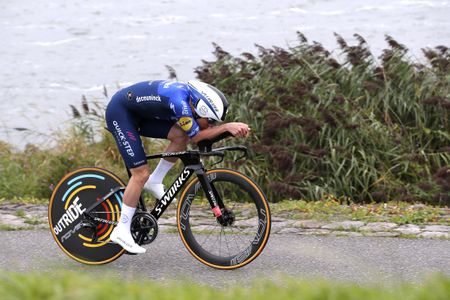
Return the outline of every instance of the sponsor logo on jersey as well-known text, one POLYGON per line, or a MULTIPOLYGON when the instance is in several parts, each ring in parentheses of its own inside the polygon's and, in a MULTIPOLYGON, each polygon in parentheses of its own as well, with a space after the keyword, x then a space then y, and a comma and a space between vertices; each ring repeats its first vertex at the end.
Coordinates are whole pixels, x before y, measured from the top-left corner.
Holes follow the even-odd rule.
POLYGON ((169 81, 165 83, 164 82, 163 88, 166 89, 170 87, 170 85, 177 83, 176 81, 169 81))
POLYGON ((133 133, 129 131, 126 131, 127 135, 131 140, 136 141, 137 139, 133 133))
POLYGON ((129 101, 133 100, 133 93, 130 91, 128 91, 127 94, 127 98, 129 101))
POLYGON ((181 101, 182 105, 182 115, 189 115, 188 105, 187 103, 183 101, 182 103, 181 101))
POLYGON ((200 130, 199 126, 198 128, 197 126, 194 130, 193 129, 189 135, 190 139, 191 138, 197 134, 200 130))
POLYGON ((127 139, 121 128, 116 120, 114 120, 113 123, 115 129, 115 133, 117 140, 119 140, 122 144, 126 151, 129 156, 134 157, 134 152, 132 149, 131 145, 127 139))
POLYGON ((183 130, 185 131, 189 131, 192 127, 193 123, 192 123, 193 121, 191 117, 181 117, 178 122, 178 123, 183 130))
POLYGON ((161 102, 161 99, 159 95, 151 95, 147 96, 140 96, 136 97, 136 102, 138 103, 146 101, 154 101, 161 102))

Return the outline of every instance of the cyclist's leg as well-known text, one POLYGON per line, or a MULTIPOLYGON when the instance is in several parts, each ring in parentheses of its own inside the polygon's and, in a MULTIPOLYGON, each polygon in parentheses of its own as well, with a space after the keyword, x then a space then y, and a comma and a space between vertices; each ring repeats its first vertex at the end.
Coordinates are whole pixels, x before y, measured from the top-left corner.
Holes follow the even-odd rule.
MULTIPOLYGON (((187 143, 189 142, 189 138, 184 130, 182 129, 177 125, 173 125, 168 134, 167 139, 170 140, 170 144, 168 146, 165 151, 167 152, 171 152, 184 151, 187 149, 187 143)), ((174 161, 178 160, 175 156, 174 158, 170 158, 174 161)))
MULTIPOLYGON (((188 138, 184 131, 172 121, 156 120, 148 120, 140 127, 140 134, 144 136, 163 139, 167 139, 171 142, 166 149, 165 152, 179 151, 183 151, 187 149, 188 138)), ((146 183, 144 188, 152 193, 156 198, 160 199, 164 194, 163 179, 176 162, 177 158, 166 158, 160 160, 157 166, 146 183)))
MULTIPOLYGON (((153 138, 166 139, 170 141, 170 143, 164 152, 181 151, 186 150, 189 139, 187 135, 183 129, 182 129, 173 121, 165 120, 149 119, 143 121, 140 125, 139 133, 143 136, 153 138)), ((163 160, 174 162, 178 159, 175 157, 173 158, 166 158, 163 160)))
POLYGON ((129 252, 136 253, 144 253, 145 249, 136 244, 133 239, 130 230, 131 223, 137 204, 140 195, 144 184, 147 181, 149 174, 146 157, 139 134, 135 125, 134 125, 132 116, 127 110, 120 106, 120 102, 114 101, 114 96, 108 107, 106 113, 106 120, 108 128, 113 134, 120 152, 124 160, 132 175, 126 188, 124 193, 121 217, 118 224, 111 234, 111 241, 116 242, 129 252))

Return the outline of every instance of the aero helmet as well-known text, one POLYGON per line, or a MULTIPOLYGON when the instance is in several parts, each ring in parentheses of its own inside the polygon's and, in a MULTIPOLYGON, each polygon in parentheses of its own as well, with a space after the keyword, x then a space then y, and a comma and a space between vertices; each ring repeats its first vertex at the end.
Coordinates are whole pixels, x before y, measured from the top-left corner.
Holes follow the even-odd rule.
POLYGON ((228 102, 225 96, 216 88, 210 85, 200 81, 196 80, 192 80, 187 82, 188 87, 190 91, 192 98, 192 103, 196 113, 202 118, 208 118, 209 120, 222 121, 225 119, 226 114, 228 106, 228 102))

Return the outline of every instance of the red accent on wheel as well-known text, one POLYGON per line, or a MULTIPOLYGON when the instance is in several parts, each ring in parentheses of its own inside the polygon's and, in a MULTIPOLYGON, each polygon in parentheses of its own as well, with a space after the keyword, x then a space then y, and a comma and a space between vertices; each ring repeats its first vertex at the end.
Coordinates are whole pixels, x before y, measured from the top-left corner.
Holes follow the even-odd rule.
MULTIPOLYGON (((104 224, 103 225, 104 225, 102 230, 101 228, 101 230, 97 233, 97 236, 100 236, 104 231, 108 228, 108 224, 104 224)), ((106 212, 110 212, 109 211, 105 203, 103 203, 105 202, 101 203, 104 208, 106 212)), ((110 218, 110 216, 108 213, 107 215, 107 219, 109 222, 110 218)), ((100 227, 102 224, 99 225, 100 227)), ((99 229, 98 226, 97 228, 99 229)))

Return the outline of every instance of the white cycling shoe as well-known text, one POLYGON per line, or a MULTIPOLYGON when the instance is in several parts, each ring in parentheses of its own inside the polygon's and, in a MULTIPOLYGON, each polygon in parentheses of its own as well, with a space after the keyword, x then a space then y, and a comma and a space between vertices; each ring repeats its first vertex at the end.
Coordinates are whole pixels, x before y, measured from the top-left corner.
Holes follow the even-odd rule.
POLYGON ((131 253, 138 254, 145 253, 146 249, 142 247, 135 243, 134 239, 132 238, 131 233, 118 227, 115 227, 110 236, 110 240, 118 244, 124 248, 127 251, 131 253))
POLYGON ((165 191, 164 189, 164 185, 159 183, 152 183, 146 182, 144 186, 144 189, 149 192, 156 198, 159 200, 160 199, 164 196, 165 191))

